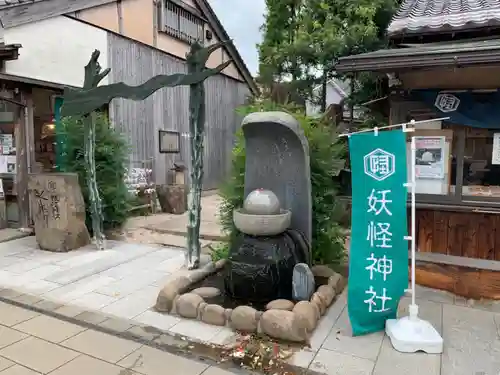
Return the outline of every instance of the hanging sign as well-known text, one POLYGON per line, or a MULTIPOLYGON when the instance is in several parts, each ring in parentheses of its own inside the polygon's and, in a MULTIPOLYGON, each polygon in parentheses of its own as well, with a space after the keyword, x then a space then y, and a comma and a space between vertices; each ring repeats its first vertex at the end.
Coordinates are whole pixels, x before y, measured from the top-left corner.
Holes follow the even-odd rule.
POLYGON ((352 217, 351 244, 349 258, 348 310, 353 335, 361 335, 383 330, 387 319, 396 319, 398 303, 408 285, 408 243, 405 239, 407 232, 407 189, 404 185, 407 181, 406 150, 406 137, 402 130, 378 132, 352 134, 349 139, 352 180, 352 217))
POLYGON ((439 114, 449 116, 448 122, 476 128, 499 129, 500 125, 498 119, 500 115, 500 107, 498 104, 500 100, 500 89, 493 92, 475 92, 471 91, 451 92, 443 91, 436 89, 417 89, 411 91, 410 96, 419 101, 423 102, 430 108, 434 109, 439 114))

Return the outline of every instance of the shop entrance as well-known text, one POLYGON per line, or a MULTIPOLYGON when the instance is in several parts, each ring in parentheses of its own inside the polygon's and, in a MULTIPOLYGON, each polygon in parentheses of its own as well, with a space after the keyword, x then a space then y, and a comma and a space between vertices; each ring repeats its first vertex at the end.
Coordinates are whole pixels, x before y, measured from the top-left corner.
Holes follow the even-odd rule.
POLYGON ((0 90, 0 229, 27 227, 31 226, 31 210, 37 207, 30 207, 27 189, 27 182, 29 173, 52 172, 56 170, 56 123, 55 110, 57 98, 60 92, 48 89, 35 87, 19 87, 10 89, 4 88, 0 90))

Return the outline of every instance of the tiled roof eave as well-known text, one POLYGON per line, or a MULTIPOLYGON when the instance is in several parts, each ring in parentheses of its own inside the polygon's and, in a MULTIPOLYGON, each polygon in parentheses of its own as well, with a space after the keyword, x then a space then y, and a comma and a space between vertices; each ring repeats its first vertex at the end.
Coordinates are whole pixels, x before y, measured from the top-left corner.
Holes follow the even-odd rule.
POLYGON ((411 14, 414 12, 405 12, 406 16, 400 15, 396 15, 388 27, 387 31, 390 36, 405 33, 425 33, 445 31, 451 31, 474 28, 478 28, 493 25, 500 25, 500 7, 486 8, 468 11, 464 11, 456 13, 443 13, 432 15, 411 14))
POLYGON ((412 69, 434 68, 455 66, 460 67, 479 65, 496 64, 500 64, 500 45, 498 48, 470 50, 464 51, 452 51, 440 53, 418 53, 417 50, 408 49, 404 55, 396 50, 392 53, 378 56, 368 54, 355 55, 342 58, 336 66, 336 72, 343 73, 368 71, 375 72, 383 72, 400 71, 412 69))

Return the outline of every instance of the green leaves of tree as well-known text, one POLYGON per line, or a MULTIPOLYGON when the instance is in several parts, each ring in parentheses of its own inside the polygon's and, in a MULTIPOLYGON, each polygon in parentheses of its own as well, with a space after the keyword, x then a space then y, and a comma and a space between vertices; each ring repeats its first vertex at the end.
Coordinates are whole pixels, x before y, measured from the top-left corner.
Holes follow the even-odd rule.
POLYGON ((259 78, 261 83, 265 85, 286 80, 293 80, 296 86, 302 87, 301 93, 307 98, 311 98, 311 91, 303 88, 319 82, 324 82, 336 76, 335 65, 340 57, 369 51, 386 46, 385 30, 397 6, 397 0, 266 0, 267 10, 265 22, 262 28, 264 41, 259 45, 259 78))
MULTIPOLYGON (((104 115, 99 113, 96 117, 96 137, 98 141, 95 146, 96 177, 103 206, 104 229, 113 229, 121 226, 129 216, 131 197, 125 184, 125 179, 130 151, 127 141, 114 129, 109 126, 109 121, 104 115)), ((61 156, 62 172, 68 172, 77 173, 87 209, 87 227, 92 231, 89 197, 89 188, 87 182, 87 167, 84 155, 84 124, 81 118, 75 117, 64 117, 62 121, 62 128, 57 135, 64 138, 64 149, 61 156)))
MULTIPOLYGON (((307 117, 301 108, 290 105, 282 105, 265 100, 263 101, 256 101, 247 106, 240 109, 242 115, 263 111, 284 111, 294 116, 299 122, 308 140, 309 148, 313 211, 312 220, 313 232, 312 246, 313 260, 315 264, 323 264, 340 263, 344 257, 345 231, 340 224, 345 214, 345 207, 340 201, 338 196, 339 186, 334 178, 344 164, 336 161, 342 161, 346 153, 345 145, 332 131, 331 127, 322 123, 321 119, 307 117)), ((232 169, 229 177, 220 188, 222 203, 219 208, 219 218, 224 231, 233 239, 238 233, 233 221, 233 209, 242 207, 244 196, 244 187, 245 153, 244 138, 240 130, 238 134, 232 157, 232 169)))

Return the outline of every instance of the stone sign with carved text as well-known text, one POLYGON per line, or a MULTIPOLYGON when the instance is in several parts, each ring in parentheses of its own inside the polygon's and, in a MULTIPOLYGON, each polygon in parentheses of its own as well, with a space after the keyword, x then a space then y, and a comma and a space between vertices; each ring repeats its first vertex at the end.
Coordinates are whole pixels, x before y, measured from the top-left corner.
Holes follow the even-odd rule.
POLYGON ((90 237, 85 222, 86 215, 85 210, 85 204, 78 180, 78 175, 70 173, 41 173, 39 174, 30 174, 28 183, 31 212, 34 223, 36 238, 40 248, 48 251, 65 252, 90 244, 90 237))

